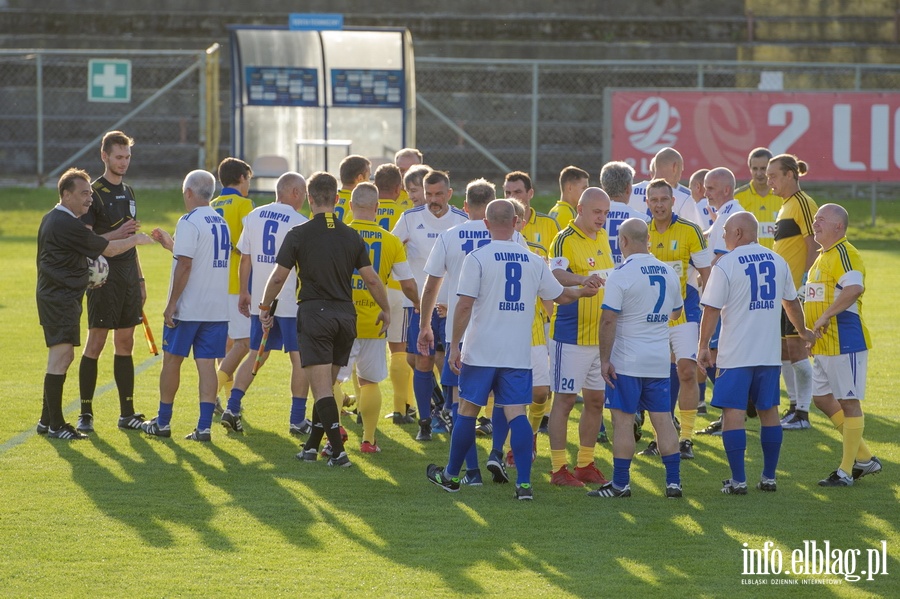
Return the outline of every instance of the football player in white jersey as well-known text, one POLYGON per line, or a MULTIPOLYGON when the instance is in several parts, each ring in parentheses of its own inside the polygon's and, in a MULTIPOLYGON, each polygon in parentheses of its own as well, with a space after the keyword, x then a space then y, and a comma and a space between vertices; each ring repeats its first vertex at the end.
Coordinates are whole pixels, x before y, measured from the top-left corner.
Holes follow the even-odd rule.
MULTIPOLYGON (((470 252, 490 242, 490 234, 484 221, 486 208, 496 197, 496 190, 493 184, 483 179, 477 179, 467 184, 464 208, 470 220, 441 233, 432 250, 425 267, 427 276, 421 302, 423 313, 429 313, 435 306, 445 276, 447 280, 448 302, 445 335, 447 344, 461 342, 452 338, 452 328, 453 316, 458 299, 456 294, 464 260, 470 252)), ((442 386, 450 391, 446 400, 451 403, 452 417, 455 422, 458 412, 458 404, 455 390, 458 386, 458 378, 446 360, 441 375, 442 386)), ((500 445, 501 456, 508 428, 501 406, 495 406, 492 417, 494 446, 500 445)), ((463 480, 464 484, 477 484, 482 480, 478 465, 476 448, 474 443, 466 460, 466 476, 463 480)), ((434 333, 428 322, 421 324, 418 341, 418 350, 421 355, 427 355, 434 346, 434 333)), ((498 462, 499 466, 491 464, 498 472, 494 482, 508 482, 502 464, 498 462)), ((527 250, 527 243, 519 232, 514 232, 512 239, 527 250)))
POLYGON ((706 195, 706 190, 704 184, 705 177, 710 169, 699 169, 692 174, 688 186, 690 190, 692 199, 695 201, 695 206, 701 222, 698 223, 703 231, 707 231, 712 225, 715 220, 716 213, 709 205, 709 201, 706 195))
POLYGON ((621 264, 623 260, 621 252, 618 246, 618 229, 628 218, 639 218, 649 223, 650 217, 646 211, 638 211, 628 205, 632 192, 635 171, 629 164, 619 161, 614 161, 606 164, 602 167, 600 175, 600 187, 610 196, 610 209, 606 219, 605 228, 608 234, 610 246, 615 264, 621 264))
POLYGON ((709 230, 707 245, 714 253, 713 264, 717 257, 727 253, 724 238, 724 226, 729 216, 738 212, 746 211, 734 197, 735 179, 733 172, 724 167, 719 167, 711 170, 705 175, 704 184, 709 205, 714 209, 718 217, 709 230))
MULTIPOLYGON (((425 266, 429 255, 437 239, 442 232, 469 219, 466 213, 448 204, 452 195, 448 173, 432 170, 423 177, 423 185, 425 192, 425 203, 403 213, 392 231, 406 246, 407 258, 419 288, 424 289, 426 275, 425 266)), ((434 348, 427 357, 419 354, 417 349, 420 315, 413 310, 411 301, 404 300, 409 322, 407 334, 407 354, 413 368, 413 387, 419 418, 419 432, 416 440, 431 441, 431 400, 434 388, 433 372, 435 360, 434 348)), ((423 316, 431 321, 431 329, 436 332, 436 340, 443 344, 444 319, 435 310, 423 316)))
POLYGON ((587 495, 594 497, 630 497, 630 468, 636 442, 631 429, 638 409, 649 412, 666 472, 666 497, 675 498, 682 496, 678 437, 670 413, 668 321, 679 316, 683 306, 680 279, 673 268, 655 258, 648 250, 649 231, 646 223, 639 219, 628 219, 619 230, 624 262, 611 273, 606 281, 599 337, 602 376, 607 384, 605 406, 611 411, 614 429, 613 450, 613 479, 587 495))
POLYGON ((168 302, 164 312, 163 363, 160 375, 160 405, 157 417, 141 425, 146 434, 163 437, 171 437, 170 423, 174 399, 180 385, 180 371, 183 361, 192 351, 198 369, 200 410, 197 427, 186 439, 210 442, 217 382, 215 360, 224 357, 228 330, 228 310, 229 260, 232 248, 227 222, 209 204, 215 190, 215 178, 208 171, 194 170, 187 175, 183 184, 183 194, 187 213, 178 220, 173 244, 171 237, 159 230, 154 230, 154 238, 174 253, 168 302))
POLYGON ((512 241, 517 218, 512 203, 499 198, 490 203, 486 212, 486 220, 492 241, 466 256, 461 273, 451 339, 462 339, 462 348, 455 341, 449 348, 451 368, 460 374, 460 407, 456 425, 453 429, 448 464, 445 469, 431 463, 425 471, 430 481, 450 492, 458 491, 460 484, 459 474, 464 458, 475 441, 476 418, 493 391, 496 403, 504 407, 517 468, 516 499, 533 500, 530 477, 531 471, 532 429, 525 412, 532 395, 530 336, 537 297, 568 303, 597 292, 596 287, 562 288, 541 258, 512 241))
MULTIPOLYGON (((239 272, 240 286, 239 311, 251 319, 249 352, 236 372, 233 386, 220 422, 228 431, 243 432, 241 416, 241 402, 254 378, 252 374, 263 335, 259 307, 267 281, 275 265, 275 258, 287 232, 295 226, 308 221, 299 211, 306 198, 306 180, 296 172, 287 172, 277 180, 275 202, 253 209, 243 220, 243 230, 237 244, 241 262, 239 272)), ((296 278, 288 278, 278 297, 279 303, 276 309, 274 326, 269 331, 266 346, 260 359, 265 360, 272 349, 282 350, 289 354, 292 370, 290 385, 292 398, 289 427, 289 432, 294 435, 308 434, 312 424, 305 416, 309 385, 301 365, 297 336, 296 313, 296 278)))
POLYGON ((778 413, 781 360, 780 322, 782 305, 801 338, 808 343, 814 342, 816 336, 804 326, 804 315, 788 265, 782 257, 757 242, 758 222, 750 212, 737 212, 725 221, 725 241, 728 251, 714 265, 702 297, 703 311, 697 362, 702 366, 713 366, 708 344, 721 317, 721 329, 715 366, 719 369, 711 405, 723 409, 723 444, 732 477, 723 481, 722 493, 744 496, 747 492, 744 458, 747 441, 744 423, 748 398, 755 406, 760 419, 760 440, 763 456, 762 476, 757 486, 760 491, 776 492, 775 476, 783 435, 778 413))

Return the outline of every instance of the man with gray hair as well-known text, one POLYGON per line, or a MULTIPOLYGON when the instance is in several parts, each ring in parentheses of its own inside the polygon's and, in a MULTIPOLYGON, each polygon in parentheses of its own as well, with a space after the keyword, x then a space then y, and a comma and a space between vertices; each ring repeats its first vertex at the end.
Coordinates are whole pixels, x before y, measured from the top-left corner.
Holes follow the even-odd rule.
POLYGON ((609 239, 610 246, 615 264, 621 264, 623 260, 622 254, 618 243, 618 229, 624 221, 630 218, 639 218, 649 223, 650 217, 644 212, 640 212, 630 207, 628 203, 632 193, 634 170, 629 164, 619 161, 614 161, 606 164, 602 167, 600 175, 600 187, 610 196, 610 207, 605 226, 609 239))
POLYGON ((240 281, 239 311, 251 320, 249 346, 250 350, 235 374, 235 379, 226 408, 221 417, 221 423, 228 431, 243 432, 241 417, 241 402, 252 381, 254 364, 258 361, 264 362, 271 350, 282 350, 289 354, 292 370, 290 385, 292 400, 289 429, 292 435, 309 434, 312 424, 305 418, 307 397, 309 385, 301 365, 297 335, 295 302, 296 294, 296 278, 288 280, 278 297, 279 303, 274 314, 275 323, 269 332, 265 348, 260 348, 263 335, 259 306, 266 283, 275 265, 274 260, 287 232, 292 228, 309 220, 299 212, 307 196, 306 180, 297 172, 289 172, 282 175, 276 183, 276 197, 274 202, 254 209, 243 220, 243 231, 237 244, 240 255, 239 277, 240 281))
POLYGON ((183 361, 192 351, 198 369, 200 413, 196 429, 185 439, 210 442, 217 384, 216 359, 224 358, 228 331, 228 309, 229 261, 231 256, 232 244, 226 220, 209 205, 215 190, 215 177, 206 170, 194 170, 185 177, 183 191, 186 214, 180 218, 176 226, 174 240, 162 230, 153 230, 153 237, 174 254, 168 301, 163 314, 165 326, 163 334, 163 361, 160 377, 160 402, 158 416, 141 425, 145 433, 161 437, 171 437, 170 423, 174 400, 180 385, 180 372, 183 361))
POLYGON ((735 181, 735 176, 728 168, 720 167, 711 170, 705 175, 703 184, 709 204, 715 211, 717 218, 709 230, 707 245, 714 252, 713 263, 720 256, 727 253, 724 240, 724 225, 730 215, 746 211, 734 197, 735 181))

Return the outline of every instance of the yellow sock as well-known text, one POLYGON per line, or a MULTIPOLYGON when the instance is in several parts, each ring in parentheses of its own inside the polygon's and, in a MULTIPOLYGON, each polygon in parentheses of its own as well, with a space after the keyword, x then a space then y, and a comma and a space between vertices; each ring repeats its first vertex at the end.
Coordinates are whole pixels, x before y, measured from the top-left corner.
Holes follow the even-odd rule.
POLYGON ((567 465, 567 453, 565 449, 559 450, 555 450, 551 449, 551 468, 552 472, 557 472, 561 468, 567 465))
POLYGON ((528 413, 528 418, 532 428, 533 433, 537 433, 541 421, 545 413, 545 411, 548 401, 543 403, 533 403, 529 406, 528 413))
POLYGON ((382 399, 381 393, 378 384, 373 383, 361 387, 358 398, 358 410, 362 418, 363 424, 363 432, 362 439, 374 444, 376 441, 376 430, 381 409, 382 399))
POLYGON ((843 436, 843 455, 840 468, 847 474, 851 474, 854 462, 857 456, 864 429, 864 415, 857 417, 845 417, 843 436))
POLYGON ((221 370, 217 370, 217 395, 221 394, 222 390, 227 384, 233 380, 231 376, 221 370))
POLYGON ((581 468, 588 466, 594 462, 594 447, 579 446, 576 462, 576 467, 581 468))
POLYGON ((494 405, 494 397, 492 392, 488 398, 488 399, 484 413, 485 417, 491 418, 493 413, 494 405))
POLYGON ((339 415, 343 406, 343 400, 344 394, 339 381, 336 381, 333 386, 333 394, 338 410, 339 415))
POLYGON ((359 381, 357 372, 355 367, 352 372, 351 379, 352 385, 354 389, 354 392, 357 398, 359 398, 361 391, 361 387, 359 381))
POLYGON ((433 373, 438 384, 440 384, 441 378, 442 363, 441 365, 440 365, 436 363, 433 368, 433 373))
MULTIPOLYGON (((861 462, 867 462, 872 459, 873 455, 864 439, 860 438, 859 447, 857 452, 856 459, 861 462)), ((839 410, 830 418, 837 430, 843 435, 845 421, 845 417, 843 411, 839 410)))
POLYGON ((679 409, 681 429, 680 436, 680 440, 688 440, 692 439, 696 419, 697 411, 696 409, 692 410, 687 410, 679 409))
POLYGON ((397 352, 391 354, 389 371, 391 383, 393 388, 393 397, 394 411, 405 415, 409 394, 409 387, 412 373, 406 359, 408 355, 404 352, 397 352))

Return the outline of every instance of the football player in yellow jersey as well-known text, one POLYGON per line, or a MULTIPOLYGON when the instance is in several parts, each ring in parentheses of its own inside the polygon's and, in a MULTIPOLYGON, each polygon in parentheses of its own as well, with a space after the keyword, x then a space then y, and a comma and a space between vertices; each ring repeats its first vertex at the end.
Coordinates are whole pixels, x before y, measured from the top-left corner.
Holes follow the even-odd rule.
POLYGON ((561 170, 559 178, 560 198, 548 214, 555 219, 560 229, 564 228, 577 216, 576 209, 579 198, 589 184, 589 174, 584 170, 574 166, 568 166, 561 170))
POLYGON ((606 232, 604 227, 610 204, 609 196, 601 188, 587 188, 579 200, 576 219, 557 235, 550 249, 550 269, 563 286, 594 286, 601 288, 598 294, 555 309, 551 323, 550 359, 552 388, 555 395, 549 423, 552 470, 551 483, 556 485, 582 487, 587 483, 603 485, 607 481, 594 462, 594 449, 602 421, 605 384, 600 373, 599 326, 603 296, 602 285, 614 264, 606 232), (573 472, 568 471, 566 445, 568 419, 580 389, 584 400, 584 407, 579 426, 579 447, 576 466, 573 472))
MULTIPOLYGON (((352 280, 353 299, 357 315, 357 338, 352 349, 347 371, 351 371, 355 364, 360 385, 358 409, 363 422, 362 453, 374 453, 382 451, 376 442, 375 434, 381 408, 380 382, 388 377, 386 354, 386 339, 377 320, 380 309, 358 273, 354 273, 352 280)), ((363 182, 354 187, 351 197, 351 208, 356 216, 349 226, 360 233, 367 246, 372 265, 383 284, 387 285, 389 278, 396 280, 403 294, 418 308, 418 288, 406 258, 405 248, 398 238, 387 231, 375 221, 379 200, 379 189, 371 183, 363 182)))
POLYGON ((227 384, 233 382, 233 376, 242 359, 249 353, 250 319, 239 312, 238 307, 240 288, 239 270, 240 254, 236 246, 243 230, 243 219, 254 207, 253 203, 248 197, 250 182, 253 174, 250 165, 239 159, 230 157, 223 160, 218 167, 218 176, 223 188, 219 196, 210 202, 210 206, 225 219, 228 226, 232 249, 229 267, 229 316, 228 337, 233 342, 225 357, 219 364, 216 406, 216 412, 222 411, 218 395, 227 384))
POLYGON ((766 170, 769 161, 773 155, 767 148, 759 147, 752 150, 748 157, 748 166, 750 170, 751 179, 749 183, 736 189, 733 197, 748 211, 754 214, 759 223, 758 242, 765 247, 770 249, 774 248, 774 238, 776 218, 782 204, 782 199, 777 194, 773 193, 767 183, 766 170))
POLYGON ((863 318, 861 297, 865 290, 865 269, 859 251, 847 241, 848 214, 844 208, 835 204, 824 204, 816 213, 813 226, 815 241, 822 247, 808 274, 805 309, 806 325, 816 333, 817 340, 811 349, 813 357, 814 404, 830 418, 844 438, 841 465, 827 478, 818 483, 822 486, 850 486, 859 477, 880 472, 882 464, 871 452, 863 439, 864 417, 861 404, 865 392, 868 351, 872 344, 863 318))
MULTIPOLYGON (((793 281, 798 290, 802 289, 808 271, 818 254, 818 247, 813 236, 813 219, 817 208, 813 199, 800 189, 799 178, 808 172, 808 164, 792 155, 783 154, 771 158, 766 169, 767 184, 783 202, 776 218, 774 237, 774 250, 784 258, 791 270, 793 281)), ((782 420, 782 426, 787 430, 802 430, 810 428, 808 412, 812 399, 813 374, 805 344, 783 312, 782 325, 782 373, 790 400, 790 406, 782 420)))
POLYGON ((560 228, 556 221, 548 215, 536 212, 531 206, 531 202, 534 192, 530 175, 521 171, 513 171, 506 175, 504 183, 504 195, 506 199, 516 199, 520 201, 526 206, 527 222, 521 233, 529 241, 546 246, 552 242, 560 228))
POLYGON ((359 183, 369 181, 371 174, 371 163, 367 158, 357 155, 350 155, 343 159, 339 166, 339 171, 341 186, 338 192, 338 201, 333 212, 344 222, 349 224, 353 219, 353 215, 349 205, 352 191, 359 183))
MULTIPOLYGON (((693 459, 692 438, 699 400, 699 389, 697 383, 697 351, 699 340, 699 323, 701 314, 697 289, 686 283, 690 264, 699 272, 701 285, 705 285, 710 272, 712 254, 707 245, 699 226, 674 214, 673 209, 674 200, 672 186, 665 179, 655 179, 648 184, 646 198, 652 219, 649 226, 650 242, 650 252, 657 258, 673 268, 680 278, 684 309, 678 319, 669 322, 670 347, 675 359, 675 371, 679 384, 677 399, 681 424, 680 444, 679 448, 682 459, 693 459)), ((658 444, 654 441, 639 455, 659 455, 658 444)), ((671 405, 674 412, 676 398, 671 405)))
MULTIPOLYGON (((391 322, 387 335, 387 341, 391 353, 390 366, 390 376, 393 389, 393 419, 395 424, 409 424, 415 422, 414 418, 406 414, 407 406, 409 402, 409 390, 412 383, 413 370, 408 363, 405 337, 408 324, 404 318, 404 313, 401 286, 395 279, 389 278, 386 285, 391 309, 391 322)), ((392 164, 383 164, 376 169, 374 181, 378 191, 378 204, 376 216, 376 222, 387 231, 391 231, 402 213, 407 208, 399 206, 399 194, 402 188, 402 179, 399 168, 392 164)))
MULTIPOLYGON (((399 169, 402 179, 411 167, 418 165, 422 165, 424 161, 422 152, 415 148, 404 148, 395 152, 394 163, 399 169)), ((401 206, 414 207, 406 190, 401 187, 397 201, 401 206)))

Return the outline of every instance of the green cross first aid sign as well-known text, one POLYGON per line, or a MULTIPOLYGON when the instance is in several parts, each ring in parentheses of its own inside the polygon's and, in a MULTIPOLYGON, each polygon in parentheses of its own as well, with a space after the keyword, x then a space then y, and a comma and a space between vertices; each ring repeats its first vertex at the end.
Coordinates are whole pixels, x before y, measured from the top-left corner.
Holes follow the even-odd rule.
POLYGON ((89 61, 88 86, 88 102, 131 102, 131 60, 123 60, 93 59, 89 61))

